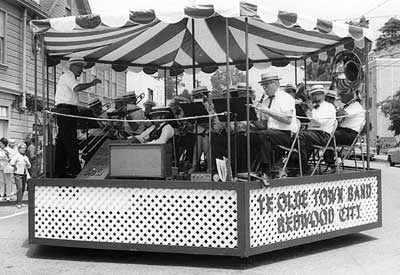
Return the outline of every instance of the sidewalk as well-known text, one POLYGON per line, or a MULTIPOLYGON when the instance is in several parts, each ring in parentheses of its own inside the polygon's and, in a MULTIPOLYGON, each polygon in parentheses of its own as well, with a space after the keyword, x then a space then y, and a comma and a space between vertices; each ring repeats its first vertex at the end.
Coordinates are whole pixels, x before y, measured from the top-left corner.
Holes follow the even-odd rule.
POLYGON ((19 208, 16 207, 16 196, 13 196, 11 201, 0 201, 0 220, 9 216, 25 212, 27 212, 28 208, 27 203, 28 205, 28 192, 24 192, 23 203, 24 205, 25 203, 25 207, 19 208))

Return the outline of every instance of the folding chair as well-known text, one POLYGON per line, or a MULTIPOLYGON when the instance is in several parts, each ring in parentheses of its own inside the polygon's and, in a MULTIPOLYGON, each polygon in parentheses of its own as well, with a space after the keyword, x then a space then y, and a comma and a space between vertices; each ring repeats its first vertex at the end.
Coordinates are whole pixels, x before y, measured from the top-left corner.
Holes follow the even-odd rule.
POLYGON ((279 149, 284 150, 287 155, 286 156, 283 161, 284 165, 282 169, 283 173, 279 175, 279 179, 286 176, 286 169, 290 159, 292 153, 297 153, 298 155, 298 159, 300 172, 300 176, 302 176, 302 169, 300 151, 300 142, 298 142, 299 138, 299 134, 301 129, 301 121, 298 119, 296 119, 297 127, 297 131, 294 133, 292 133, 293 138, 292 143, 290 147, 286 147, 282 145, 276 145, 276 147, 281 148, 279 149), (297 148, 295 148, 296 144, 297 142, 297 148))
MULTIPOLYGON (((367 120, 364 120, 358 132, 351 145, 340 145, 341 149, 340 149, 339 153, 341 160, 340 166, 341 164, 343 171, 344 169, 344 160, 349 158, 352 152, 353 152, 355 167, 356 171, 358 168, 357 162, 356 158, 355 147, 361 136, 361 133, 365 125, 366 121, 367 120)), ((362 159, 363 170, 365 170, 364 154, 363 153, 362 144, 360 141, 361 161, 362 159)))
POLYGON ((318 159, 317 163, 316 163, 312 172, 311 175, 312 176, 314 175, 317 169, 320 169, 320 164, 326 151, 330 146, 331 142, 333 142, 333 148, 331 148, 334 152, 335 157, 334 155, 335 163, 336 163, 337 158, 336 143, 335 136, 334 136, 338 123, 336 119, 331 133, 330 132, 330 136, 325 146, 313 145, 313 150, 318 152, 318 159), (319 152, 322 150, 321 154, 319 154, 319 152))

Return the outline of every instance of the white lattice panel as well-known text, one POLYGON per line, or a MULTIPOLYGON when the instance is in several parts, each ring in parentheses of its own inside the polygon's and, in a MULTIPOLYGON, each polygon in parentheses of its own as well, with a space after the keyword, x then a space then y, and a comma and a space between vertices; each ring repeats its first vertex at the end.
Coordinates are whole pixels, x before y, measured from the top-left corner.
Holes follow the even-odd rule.
POLYGON ((250 190, 250 247, 257 247, 320 234, 372 223, 378 221, 378 180, 376 176, 367 178, 347 179, 335 181, 260 189, 250 190))
POLYGON ((205 247, 237 248, 237 201, 236 191, 224 190, 165 189, 123 188, 83 187, 67 187, 35 186, 35 237, 64 240, 141 244, 205 247))

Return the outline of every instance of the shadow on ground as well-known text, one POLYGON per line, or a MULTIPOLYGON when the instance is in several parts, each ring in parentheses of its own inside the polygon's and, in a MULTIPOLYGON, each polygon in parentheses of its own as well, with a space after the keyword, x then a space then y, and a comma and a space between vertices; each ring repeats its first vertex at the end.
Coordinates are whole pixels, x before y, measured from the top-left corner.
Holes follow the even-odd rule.
MULTIPOLYGON (((243 259, 229 256, 214 256, 200 255, 178 254, 158 253, 127 251, 105 250, 44 246, 36 245, 30 245, 26 255, 31 258, 55 260, 97 262, 135 264, 150 265, 183 266, 217 268, 243 270, 301 257, 327 251, 362 243, 377 239, 363 234, 358 233, 322 241, 262 254, 243 259)), ((24 242, 24 248, 28 242, 24 242)))

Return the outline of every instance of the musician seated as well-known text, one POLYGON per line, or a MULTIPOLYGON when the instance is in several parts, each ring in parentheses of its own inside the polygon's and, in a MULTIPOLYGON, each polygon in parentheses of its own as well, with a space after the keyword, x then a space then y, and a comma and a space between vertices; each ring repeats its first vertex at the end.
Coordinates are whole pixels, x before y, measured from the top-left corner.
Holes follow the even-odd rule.
POLYGON ((124 118, 126 121, 123 126, 124 126, 124 130, 129 136, 136 135, 137 135, 143 132, 149 125, 145 122, 130 122, 130 120, 144 120, 146 119, 144 111, 138 106, 136 105, 137 103, 137 97, 135 93, 136 92, 129 92, 122 97, 126 105, 125 114, 124 113, 124 118))
POLYGON ((325 99, 325 101, 332 104, 335 108, 336 110, 337 108, 336 103, 337 97, 338 99, 337 92, 337 91, 333 89, 329 89, 327 92, 325 99))
POLYGON ((173 126, 175 126, 174 122, 162 121, 166 119, 173 119, 174 117, 171 109, 167 107, 157 107, 159 108, 154 108, 150 114, 152 119, 157 120, 161 120, 159 121, 154 121, 152 126, 148 127, 145 131, 138 135, 133 136, 129 138, 132 143, 153 144, 162 144, 170 142, 174 134, 174 130, 173 126))
POLYGON ((148 100, 143 103, 144 109, 144 114, 147 119, 150 119, 150 114, 152 110, 152 108, 156 106, 156 103, 155 102, 151 100, 148 100))
MULTIPOLYGON (((113 119, 123 120, 125 116, 126 112, 127 105, 124 98, 120 96, 121 97, 116 97, 114 100, 114 107, 107 111, 108 118, 113 119)), ((115 130, 115 135, 117 139, 126 139, 129 135, 125 132, 124 127, 124 122, 120 121, 110 123, 115 130)))
MULTIPOLYGON (((175 132, 175 148, 176 152, 175 153, 178 163, 182 156, 184 166, 184 170, 189 170, 190 166, 191 168, 193 153, 193 148, 195 144, 195 136, 193 132, 194 128, 194 124, 186 120, 179 120, 181 121, 176 121, 178 126, 177 128, 174 128, 175 132)), ((181 118, 185 117, 184 111, 181 106, 181 104, 186 104, 190 103, 189 98, 179 95, 174 97, 173 101, 169 105, 174 114, 175 118, 181 118)))
POLYGON ((260 84, 263 88, 267 98, 260 104, 253 105, 262 113, 261 120, 267 122, 268 129, 263 131, 259 136, 260 147, 261 168, 265 178, 265 176, 269 177, 271 174, 272 161, 271 157, 274 152, 275 156, 275 160, 280 160, 285 152, 275 147, 281 145, 289 148, 291 144, 291 132, 296 132, 295 107, 295 100, 291 95, 280 89, 279 76, 275 73, 271 73, 262 74, 260 84), (274 145, 276 150, 272 151, 274 145))
MULTIPOLYGON (((208 166, 207 169, 210 169, 209 143, 209 123, 197 123, 197 129, 193 132, 197 134, 197 150, 195 147, 193 150, 192 168, 187 172, 190 174, 198 169, 197 165, 200 161, 201 156, 203 152, 206 157, 208 166)), ((200 86, 192 90, 192 102, 202 102, 209 115, 215 113, 214 107, 210 96, 207 87, 203 86, 200 86)), ((216 119, 215 116, 212 120, 212 126, 218 127, 220 126, 215 125, 216 119)))
MULTIPOLYGON (((344 104, 344 107, 338 110, 337 113, 339 124, 335 132, 336 145, 351 145, 359 132, 365 120, 365 111, 360 102, 361 101, 355 92, 349 90, 349 92, 341 94, 341 100, 344 104), (344 115, 346 117, 339 118, 344 115)), ((335 173, 336 169, 334 159, 334 152, 330 150, 327 150, 324 156, 324 159, 328 166, 326 172, 331 173, 335 173)))
POLYGON ((300 149, 303 174, 310 174, 310 168, 308 162, 308 160, 313 150, 313 145, 325 146, 327 143, 333 130, 336 118, 336 111, 333 105, 325 101, 325 96, 327 92, 322 85, 314 85, 309 92, 313 102, 309 102, 309 109, 307 114, 310 119, 310 125, 307 130, 301 130, 299 137, 301 146, 300 149))
MULTIPOLYGON (((247 172, 247 121, 231 121, 230 127, 231 131, 231 165, 239 172, 247 172), (237 162, 235 163, 235 158, 237 162)), ((228 156, 227 136, 227 132, 223 130, 221 133, 212 133, 211 143, 212 151, 211 149, 212 159, 212 171, 215 172, 216 167, 214 162, 216 158, 221 159, 228 156)), ((255 101, 255 92, 250 85, 246 91, 246 82, 238 82, 236 88, 229 89, 231 98, 240 97, 246 97, 248 93, 250 100, 255 101)), ((258 136, 254 135, 250 135, 251 151, 251 155, 255 154, 258 141, 258 136)), ((254 122, 250 120, 250 128, 254 128, 254 122)), ((223 92, 223 97, 226 97, 226 91, 223 92)))

